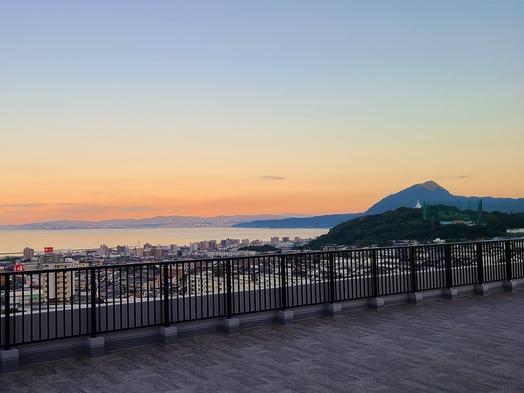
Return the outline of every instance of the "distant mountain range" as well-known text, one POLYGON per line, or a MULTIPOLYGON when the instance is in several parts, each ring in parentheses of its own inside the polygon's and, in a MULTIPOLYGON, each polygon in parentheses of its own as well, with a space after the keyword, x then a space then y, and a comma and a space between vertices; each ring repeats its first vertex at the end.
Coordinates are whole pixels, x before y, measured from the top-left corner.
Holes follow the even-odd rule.
POLYGON ((509 198, 478 197, 474 196, 470 197, 460 196, 455 196, 432 180, 421 184, 416 184, 397 193, 387 196, 372 206, 366 211, 362 213, 328 215, 300 218, 256 221, 236 224, 235 227, 254 228, 330 228, 343 222, 365 215, 380 214, 388 211, 395 210, 400 207, 415 207, 418 200, 422 205, 423 202, 449 204, 456 206, 459 204, 461 209, 469 207, 473 210, 477 209, 478 200, 482 198, 483 211, 490 212, 497 211, 505 213, 515 213, 524 212, 524 198, 513 199, 509 198))
POLYGON ((71 220, 67 220, 49 221, 41 223, 30 223, 18 225, 8 225, 0 226, 0 229, 25 230, 50 230, 73 229, 107 229, 130 228, 177 227, 230 227, 234 225, 245 221, 262 220, 271 220, 282 219, 292 217, 304 217, 305 215, 290 213, 289 214, 277 215, 266 214, 256 215, 241 215, 227 216, 223 215, 205 218, 197 216, 159 216, 150 218, 138 219, 115 219, 99 221, 71 220))
POLYGON ((15 225, 8 225, 0 226, 0 229, 35 230, 83 229, 169 227, 229 227, 252 228, 331 228, 343 222, 365 215, 379 214, 402 207, 415 207, 417 202, 439 203, 455 205, 460 204, 461 210, 469 206, 476 211, 478 200, 482 198, 483 210, 487 212, 499 211, 505 213, 515 213, 524 212, 524 198, 519 198, 467 197, 454 195, 433 181, 428 181, 421 184, 417 184, 384 198, 372 206, 367 211, 360 213, 337 214, 312 216, 297 214, 269 215, 271 214, 253 215, 216 216, 207 218, 195 216, 162 216, 140 219, 117 219, 98 221, 77 221, 65 220, 15 225))
POLYGON ((341 214, 325 215, 301 218, 289 218, 273 220, 260 220, 235 224, 234 227, 245 228, 330 228, 342 222, 362 216, 365 213, 354 213, 350 214, 341 214))

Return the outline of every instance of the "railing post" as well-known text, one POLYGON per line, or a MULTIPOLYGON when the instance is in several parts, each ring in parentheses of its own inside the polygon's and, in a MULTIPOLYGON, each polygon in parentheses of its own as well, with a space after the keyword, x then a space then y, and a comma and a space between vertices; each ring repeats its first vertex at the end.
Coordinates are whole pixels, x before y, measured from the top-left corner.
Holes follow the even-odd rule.
POLYGON ((281 307, 282 311, 285 311, 287 307, 287 295, 286 280, 286 260, 285 256, 281 256, 280 259, 280 263, 281 295, 281 307))
POLYGON ((373 297, 376 298, 378 297, 378 268, 377 263, 376 250, 374 249, 370 252, 372 252, 372 267, 373 293, 373 297))
POLYGON ((91 335, 92 339, 97 337, 96 330, 97 332, 96 315, 96 301, 97 303, 96 294, 96 272, 94 268, 91 268, 90 280, 91 282, 91 335))
POLYGON ((335 300, 335 281, 334 276, 335 278, 334 269, 334 256, 333 252, 329 252, 329 264, 330 284, 330 290, 329 292, 330 304, 334 304, 335 300))
POLYGON ((478 284, 484 284, 484 271, 483 266, 482 247, 482 243, 479 242, 475 244, 476 250, 477 271, 478 280, 478 284))
POLYGON ((226 281, 227 279, 226 286, 227 290, 226 299, 226 309, 227 319, 231 319, 233 314, 232 297, 232 282, 231 263, 231 259, 227 259, 226 262, 226 281))
POLYGON ((4 287, 5 293, 4 297, 5 305, 5 313, 4 324, 5 322, 4 331, 4 350, 10 350, 11 348, 10 344, 11 334, 10 311, 11 313, 10 306, 10 276, 6 274, 4 277, 5 279, 4 287))
POLYGON ((171 286, 167 284, 170 283, 169 279, 168 270, 169 264, 167 263, 163 265, 163 275, 164 289, 163 293, 164 301, 163 307, 164 305, 164 327, 167 327, 166 328, 170 326, 170 311, 169 290, 171 286))
POLYGON ((452 264, 451 257, 451 245, 449 244, 445 244, 444 247, 445 262, 446 284, 447 289, 451 289, 453 286, 452 264))
POLYGON ((411 272, 411 283, 412 291, 410 292, 414 293, 417 292, 418 288, 417 272, 416 268, 415 257, 415 250, 414 246, 410 246, 409 249, 410 268, 411 272))
POLYGON ((511 243, 508 239, 506 242, 505 240, 505 250, 506 270, 506 280, 508 281, 512 280, 512 268, 511 259, 512 261, 511 243))

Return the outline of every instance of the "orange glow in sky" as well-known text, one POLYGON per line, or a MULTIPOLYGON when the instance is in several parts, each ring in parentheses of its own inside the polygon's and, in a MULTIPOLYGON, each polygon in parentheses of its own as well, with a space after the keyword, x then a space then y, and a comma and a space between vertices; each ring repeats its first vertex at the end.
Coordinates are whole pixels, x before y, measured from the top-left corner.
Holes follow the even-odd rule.
POLYGON ((17 2, 4 3, 0 19, 0 41, 5 61, 0 62, 0 225, 63 219, 95 220, 176 215, 212 216, 217 215, 298 213, 311 215, 362 212, 387 195, 432 179, 453 194, 467 196, 524 197, 522 149, 524 145, 524 54, 522 48, 524 2, 343 2, 271 3, 159 2, 156 6, 111 2, 45 4, 35 3, 29 8, 17 2))

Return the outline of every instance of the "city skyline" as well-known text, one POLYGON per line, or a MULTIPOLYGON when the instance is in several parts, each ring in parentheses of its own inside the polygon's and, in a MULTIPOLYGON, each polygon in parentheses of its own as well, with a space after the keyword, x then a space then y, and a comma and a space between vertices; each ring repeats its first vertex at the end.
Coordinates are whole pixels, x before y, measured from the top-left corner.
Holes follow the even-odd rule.
POLYGON ((216 215, 293 213, 313 215, 362 212, 387 195, 431 179, 458 196, 524 197, 521 179, 524 114, 521 109, 524 98, 524 51, 522 45, 524 3, 515 1, 437 2, 398 1, 302 2, 166 2, 93 2, 83 4, 55 1, 2 4, 0 15, 0 45, 3 55, 0 64, 0 164, 3 182, 0 193, 0 225, 68 219, 97 221, 116 218, 139 218, 174 215, 207 217, 216 215))

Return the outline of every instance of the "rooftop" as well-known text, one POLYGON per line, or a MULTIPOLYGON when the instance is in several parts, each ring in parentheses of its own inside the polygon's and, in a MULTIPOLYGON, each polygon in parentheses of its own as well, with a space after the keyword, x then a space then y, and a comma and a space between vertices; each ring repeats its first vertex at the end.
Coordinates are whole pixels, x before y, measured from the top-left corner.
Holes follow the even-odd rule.
POLYGON ((339 317, 324 317, 298 321, 290 326, 275 325, 242 331, 237 335, 218 334, 182 340, 171 346, 156 345, 111 352, 100 358, 78 358, 22 367, 18 373, 0 376, 3 391, 30 392, 219 392, 330 392, 334 391, 355 392, 521 392, 524 384, 524 370, 522 366, 524 343, 524 291, 492 293, 488 296, 461 297, 456 300, 432 300, 421 305, 403 304, 378 311, 370 309, 346 313, 339 317))

